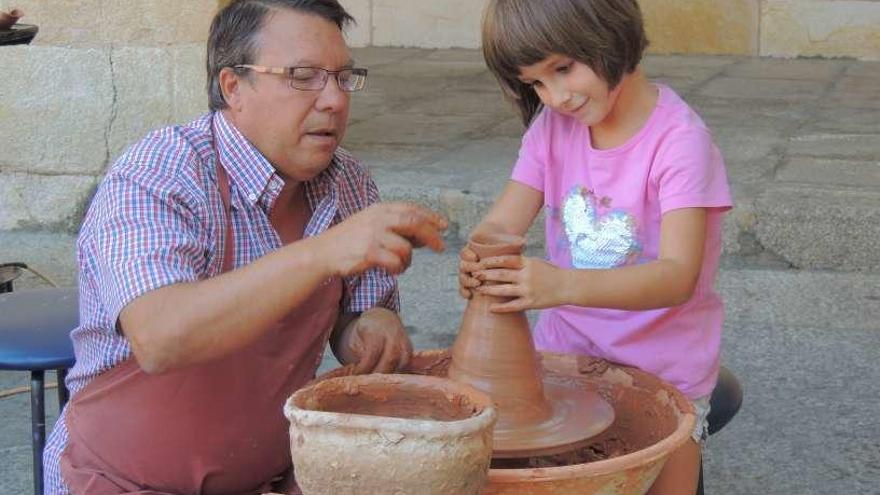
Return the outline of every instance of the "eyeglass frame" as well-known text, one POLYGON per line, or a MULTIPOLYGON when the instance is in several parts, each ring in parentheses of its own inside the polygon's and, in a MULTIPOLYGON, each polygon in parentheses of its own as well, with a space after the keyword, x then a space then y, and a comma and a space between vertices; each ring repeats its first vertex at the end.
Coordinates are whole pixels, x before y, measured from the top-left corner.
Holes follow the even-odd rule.
POLYGON ((303 66, 281 67, 272 67, 249 64, 241 64, 230 67, 235 70, 251 70, 258 73, 271 74, 286 76, 288 81, 290 88, 300 91, 321 91, 325 88, 331 74, 335 76, 337 87, 341 90, 348 93, 360 91, 364 88, 368 71, 366 68, 345 68, 337 70, 329 70, 319 67, 303 66), (307 69, 316 70, 323 74, 321 86, 316 88, 300 88, 295 86, 293 74, 296 69, 307 69), (339 78, 341 73, 351 71, 352 75, 360 77, 360 84, 354 89, 348 90, 344 88, 339 78))

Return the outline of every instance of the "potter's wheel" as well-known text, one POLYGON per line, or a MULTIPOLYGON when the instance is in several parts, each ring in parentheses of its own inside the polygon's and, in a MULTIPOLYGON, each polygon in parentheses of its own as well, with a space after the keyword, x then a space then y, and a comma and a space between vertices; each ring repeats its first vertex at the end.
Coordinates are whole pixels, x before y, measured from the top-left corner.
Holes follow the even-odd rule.
POLYGON ((530 424, 510 427, 500 420, 494 432, 493 458, 516 458, 556 454, 572 450, 586 445, 591 439, 605 430, 613 423, 615 415, 612 407, 596 392, 573 388, 561 384, 544 382, 544 395, 552 411, 552 415, 546 420, 530 424))

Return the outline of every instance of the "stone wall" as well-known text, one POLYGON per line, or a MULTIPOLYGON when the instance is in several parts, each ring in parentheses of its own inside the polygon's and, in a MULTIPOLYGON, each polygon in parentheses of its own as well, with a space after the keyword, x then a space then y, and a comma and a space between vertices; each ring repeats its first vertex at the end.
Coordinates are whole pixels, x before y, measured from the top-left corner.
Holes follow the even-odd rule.
POLYGON ((191 119, 206 110, 204 55, 209 23, 217 7, 217 0, 189 0, 180 3, 167 0, 142 0, 136 3, 120 0, 17 0, 0 3, 0 8, 20 7, 26 14, 20 22, 37 24, 41 30, 31 46, 0 46, 0 62, 5 70, 0 82, 0 142, 4 143, 0 159, 0 231, 39 230, 76 232, 85 207, 105 170, 120 153, 150 129, 191 119))
MULTIPOLYGON (((652 45, 650 49, 653 53, 721 54, 783 57, 811 56, 849 57, 867 60, 880 60, 880 0, 640 0, 652 45)), ((354 46, 405 46, 429 48, 447 48, 452 47, 475 48, 479 46, 479 20, 486 0, 340 0, 358 19, 359 24, 349 35, 354 46)))
MULTIPOLYGON (((21 230, 77 231, 84 208, 104 171, 123 149, 155 127, 186 121, 205 111, 204 45, 213 12, 229 0, 139 0, 0 0, 0 9, 21 8, 26 14, 21 22, 37 24, 41 31, 31 46, 0 47, 0 63, 4 68, 0 89, 0 231, 21 230)), ((880 59, 880 0, 641 0, 654 52, 792 56, 843 56, 867 59, 880 59)), ((478 47, 480 15, 486 0, 341 0, 360 23, 347 34, 352 46, 478 47)))

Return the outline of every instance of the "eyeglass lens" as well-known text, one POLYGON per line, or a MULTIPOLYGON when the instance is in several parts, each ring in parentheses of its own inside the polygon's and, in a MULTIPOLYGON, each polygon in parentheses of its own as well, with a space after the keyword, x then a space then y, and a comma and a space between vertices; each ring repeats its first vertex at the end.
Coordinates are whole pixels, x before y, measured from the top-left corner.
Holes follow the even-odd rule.
POLYGON ((290 83, 293 88, 303 90, 319 90, 324 88, 330 74, 333 74, 336 78, 339 88, 348 92, 357 91, 363 88, 366 77, 366 71, 359 69, 345 69, 338 71, 328 71, 321 68, 297 67, 290 72, 290 83))

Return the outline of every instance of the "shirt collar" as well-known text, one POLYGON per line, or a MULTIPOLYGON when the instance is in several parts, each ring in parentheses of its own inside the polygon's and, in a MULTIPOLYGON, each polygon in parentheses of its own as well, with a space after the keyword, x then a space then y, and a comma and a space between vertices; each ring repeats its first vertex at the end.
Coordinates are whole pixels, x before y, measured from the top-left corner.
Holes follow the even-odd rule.
MULTIPOLYGON (((283 180, 272 165, 258 149, 230 122, 226 119, 222 112, 216 111, 213 116, 215 137, 224 168, 229 176, 232 183, 241 188, 244 197, 253 205, 262 201, 269 210, 283 187, 283 180), (231 166, 234 164, 252 164, 249 166, 231 166)), ((305 183, 307 198, 313 211, 322 199, 335 190, 335 185, 342 175, 342 162, 336 152, 328 167, 313 179, 305 183)))
MULTIPOLYGON (((230 178, 230 182, 239 187, 244 196, 251 205, 256 204, 265 192, 275 188, 269 188, 274 176, 275 181, 282 182, 273 166, 222 113, 214 111, 214 135, 217 142, 217 149, 221 156, 221 163, 230 178)), ((275 197, 281 188, 277 188, 275 197)))

